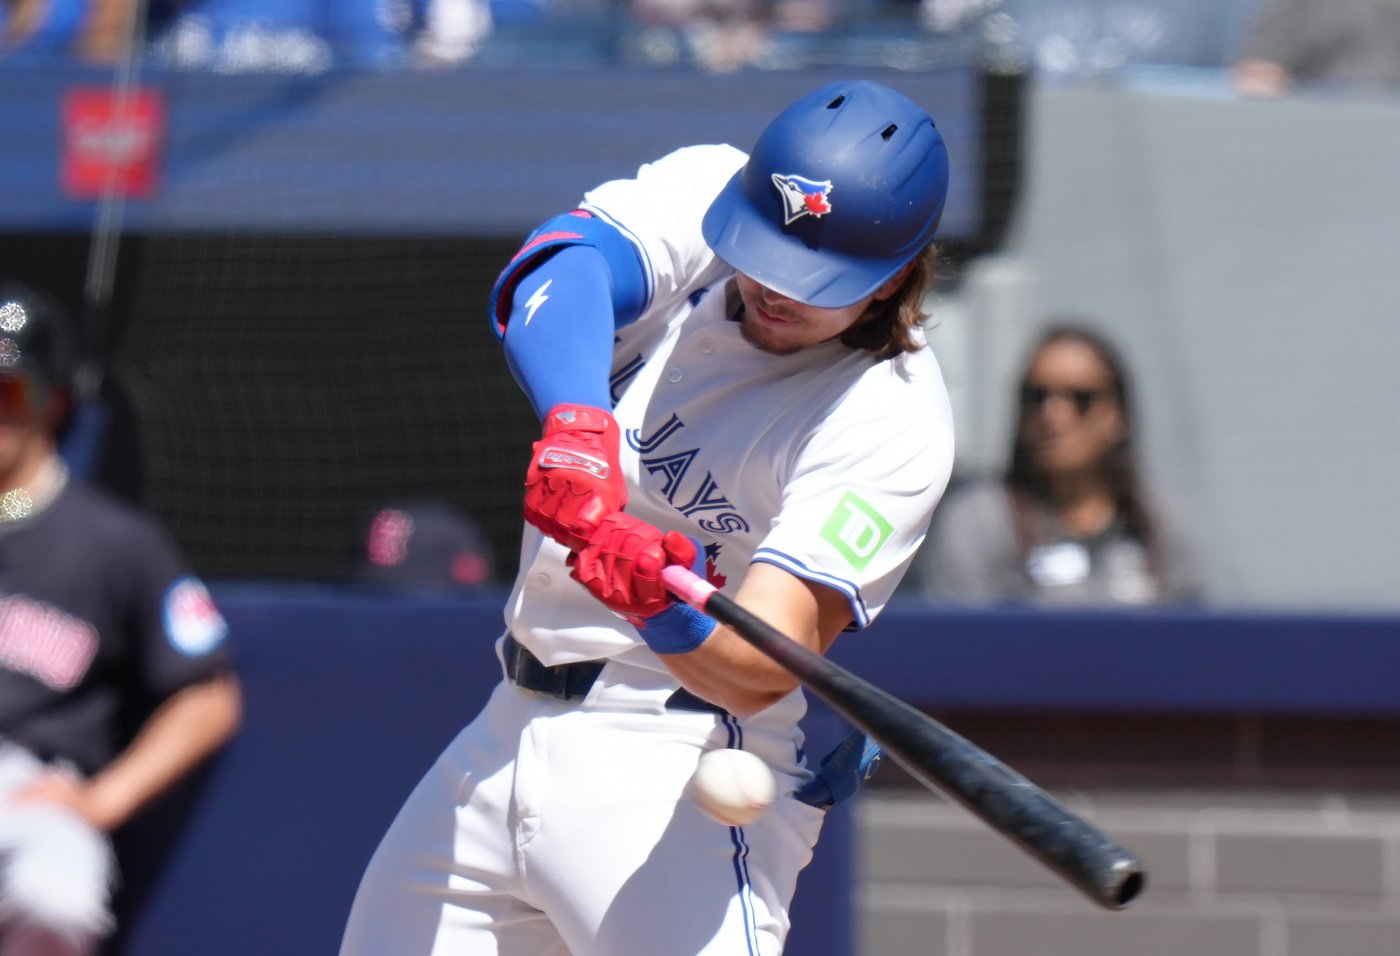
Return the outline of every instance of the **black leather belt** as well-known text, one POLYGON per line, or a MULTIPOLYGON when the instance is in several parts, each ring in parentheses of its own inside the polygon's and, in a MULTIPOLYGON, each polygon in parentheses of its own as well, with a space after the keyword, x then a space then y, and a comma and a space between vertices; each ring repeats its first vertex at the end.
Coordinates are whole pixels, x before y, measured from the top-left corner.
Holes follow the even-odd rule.
MULTIPOLYGON (((516 686, 561 700, 580 699, 586 695, 601 673, 606 662, 599 659, 549 667, 545 665, 508 633, 504 638, 503 651, 506 674, 516 686)), ((725 714, 725 710, 682 688, 674 692, 666 701, 667 709, 725 714)))

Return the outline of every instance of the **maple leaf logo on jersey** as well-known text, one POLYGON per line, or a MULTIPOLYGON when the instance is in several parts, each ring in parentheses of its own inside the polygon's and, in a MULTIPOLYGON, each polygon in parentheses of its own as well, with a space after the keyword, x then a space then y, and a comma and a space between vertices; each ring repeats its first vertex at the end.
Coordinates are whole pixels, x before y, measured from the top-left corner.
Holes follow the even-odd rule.
POLYGON ((774 173, 771 178, 784 203, 785 217, 784 225, 789 225, 804 216, 821 217, 831 212, 830 195, 834 186, 831 181, 815 181, 801 176, 778 174, 774 173))
POLYGON ((717 561, 722 545, 718 543, 704 545, 705 557, 705 575, 708 582, 718 589, 722 589, 727 581, 727 577, 719 573, 717 566, 717 561))

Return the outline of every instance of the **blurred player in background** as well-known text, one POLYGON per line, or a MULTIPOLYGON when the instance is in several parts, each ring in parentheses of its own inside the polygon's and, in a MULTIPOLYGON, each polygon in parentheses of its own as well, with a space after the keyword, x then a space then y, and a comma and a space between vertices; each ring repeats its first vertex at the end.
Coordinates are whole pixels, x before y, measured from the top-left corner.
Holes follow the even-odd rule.
POLYGON ((350 578, 357 584, 390 591, 441 592, 479 588, 495 583, 494 564, 489 543, 477 520, 444 501, 412 500, 392 503, 376 510, 360 532, 350 578))
POLYGON ((749 156, 730 146, 689 146, 589 192, 580 208, 537 229, 498 280, 492 306, 512 369, 545 425, 527 472, 522 559, 498 647, 506 680, 409 797, 365 873, 344 935, 343 956, 462 956, 778 954, 788 933, 788 904, 818 836, 840 761, 815 777, 804 761, 799 723, 807 704, 795 679, 729 629, 669 598, 658 577, 666 564, 692 565, 737 601, 813 650, 824 652, 843 630, 860 630, 881 611, 912 559, 952 468, 953 432, 945 383, 920 330, 949 170, 943 138, 923 109, 888 87, 866 81, 827 84, 788 107, 767 126, 749 156), (738 747, 759 755, 777 774, 780 798, 751 825, 727 828, 704 817, 686 788, 703 752, 738 747))
POLYGON ((1121 357, 1105 338, 1083 323, 1053 324, 1034 345, 1017 390, 1018 416, 1009 467, 1004 476, 969 483, 949 493, 936 518, 912 576, 930 598, 963 603, 1026 602, 1040 604, 1145 604, 1199 599, 1202 583, 1193 523, 1176 499, 1148 490, 1139 459, 1132 392, 1121 357))
POLYGON ((71 410, 77 339, 69 318, 54 300, 17 282, 0 282, 0 952, 7 956, 90 954, 112 926, 110 895, 117 876, 110 835, 222 745, 239 724, 241 695, 230 665, 225 623, 200 580, 190 575, 172 544, 150 519, 70 478, 54 444, 71 410), (127 729, 134 714, 140 726, 133 736, 127 729))

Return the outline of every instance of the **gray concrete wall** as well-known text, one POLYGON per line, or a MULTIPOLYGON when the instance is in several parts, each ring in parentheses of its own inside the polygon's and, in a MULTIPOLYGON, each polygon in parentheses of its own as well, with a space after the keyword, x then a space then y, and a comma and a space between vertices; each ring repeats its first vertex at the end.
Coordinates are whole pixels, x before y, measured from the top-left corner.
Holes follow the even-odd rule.
POLYGON ((1180 92, 1102 85, 1036 87, 1030 95, 1026 190, 1005 254, 973 263, 941 313, 932 339, 947 367, 959 408, 960 464, 969 470, 997 466, 1007 448, 1013 375, 1036 324, 1049 312, 1074 311, 1097 316, 1124 348, 1139 380, 1151 472, 1193 502, 1205 540, 1214 600, 1232 606, 1367 609, 1400 607, 1400 510, 1393 491, 1400 468, 1400 312, 1395 285, 1400 266, 1400 101, 1241 100, 1211 88, 1180 92))

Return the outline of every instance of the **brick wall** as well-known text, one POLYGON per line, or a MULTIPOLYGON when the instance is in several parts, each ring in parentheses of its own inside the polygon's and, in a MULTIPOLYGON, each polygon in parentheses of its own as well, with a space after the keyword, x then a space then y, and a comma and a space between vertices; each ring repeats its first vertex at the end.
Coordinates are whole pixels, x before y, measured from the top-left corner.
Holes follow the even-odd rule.
MULTIPOLYGON (((1319 721, 1298 737, 1309 753, 1273 770, 1260 766, 1257 747, 1234 746, 1238 758, 1203 769, 1145 772, 1155 746, 1145 724, 1098 731, 1100 760, 1086 750, 1064 762, 1037 761, 1020 749, 1064 750, 1053 721, 1024 718, 1024 733, 1000 733, 998 755, 1046 786, 1065 803, 1141 855, 1149 872, 1146 891, 1124 912, 1103 911, 960 807, 925 791, 896 768, 862 793, 855 808, 858 832, 857 929, 860 956, 1363 956, 1400 955, 1400 786, 1377 781, 1380 761, 1354 731, 1328 755, 1329 726, 1319 721)), ((1218 736, 1261 738, 1260 724, 1219 721, 1218 736)), ((1158 723, 1156 735, 1173 736, 1170 722, 1158 723)), ((1384 747, 1386 734, 1371 734, 1371 748, 1384 747)))

